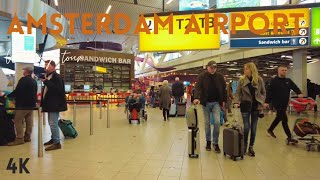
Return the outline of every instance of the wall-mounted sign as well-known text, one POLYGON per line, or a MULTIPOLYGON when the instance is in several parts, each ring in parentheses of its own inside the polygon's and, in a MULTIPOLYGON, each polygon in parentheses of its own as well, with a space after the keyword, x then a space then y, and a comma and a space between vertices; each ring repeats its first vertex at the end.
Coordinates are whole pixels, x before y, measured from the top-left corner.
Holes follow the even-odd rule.
POLYGON ((93 71, 101 73, 107 73, 107 68, 102 67, 98 66, 93 66, 93 71))
MULTIPOLYGON (((218 29, 218 33, 214 33, 213 29, 214 13, 208 13, 208 24, 210 31, 205 33, 205 14, 194 14, 194 23, 190 23, 190 27, 192 27, 194 31, 199 31, 186 33, 186 30, 191 18, 192 18, 192 14, 177 15, 173 15, 172 24, 173 33, 169 33, 170 28, 169 24, 162 27, 159 22, 158 27, 158 32, 154 33, 155 29, 154 17, 145 17, 148 27, 149 25, 150 34, 143 32, 139 32, 139 47, 140 52, 161 52, 191 50, 197 50, 220 49, 220 30, 218 29)), ((165 22, 165 20, 170 16, 159 16, 161 20, 165 22)))
POLYGON ((24 27, 23 25, 22 29, 26 33, 22 34, 15 32, 12 33, 12 56, 11 58, 13 62, 30 63, 34 63, 38 60, 36 52, 36 29, 34 28, 32 28, 31 34, 27 34, 27 27, 24 27))
POLYGON ((209 5, 209 0, 179 0, 179 11, 197 10, 209 9, 210 8, 209 5))
MULTIPOLYGON (((253 23, 245 22, 241 25, 237 26, 237 30, 235 34, 230 33, 230 48, 252 48, 275 47, 300 47, 309 45, 309 9, 307 8, 299 9, 276 10, 264 11, 237 12, 237 14, 245 15, 243 17, 250 17, 254 14, 260 13, 262 15, 260 17, 253 19, 253 23), (288 22, 283 24, 285 32, 278 25, 278 33, 275 33, 274 28, 274 23, 281 24, 281 22, 285 22, 286 18, 288 22), (252 27, 248 27, 250 23, 257 30, 267 29, 264 33, 260 34, 256 34, 251 31, 252 27), (299 24, 297 34, 295 28, 296 18, 299 24), (274 20, 277 15, 283 16, 285 18, 277 18, 277 22, 274 20), (270 23, 265 23, 267 19, 270 23), (266 19, 261 18, 262 16, 266 19)), ((236 21, 237 23, 241 22, 241 18, 237 17, 236 21)), ((231 13, 231 18, 234 18, 236 13, 231 13)), ((231 25, 232 28, 232 22, 231 25)))
POLYGON ((320 44, 320 8, 312 8, 312 10, 311 17, 312 15, 311 21, 312 25, 311 26, 311 46, 318 46, 319 48, 320 44))
POLYGON ((115 53, 99 51, 86 50, 68 49, 61 49, 60 52, 60 63, 63 64, 67 62, 75 62, 79 63, 83 62, 100 63, 125 64, 132 64, 134 61, 134 56, 133 54, 115 53))

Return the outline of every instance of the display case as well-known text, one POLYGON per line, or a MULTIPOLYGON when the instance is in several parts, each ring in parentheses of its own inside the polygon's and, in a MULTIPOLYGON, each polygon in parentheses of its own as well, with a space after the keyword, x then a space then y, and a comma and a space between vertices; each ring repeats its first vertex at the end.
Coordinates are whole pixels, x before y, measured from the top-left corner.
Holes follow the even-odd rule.
MULTIPOLYGON (((126 91, 131 89, 131 79, 133 79, 134 70, 133 65, 133 55, 130 55, 130 59, 127 57, 125 58, 121 57, 117 59, 115 58, 111 58, 109 57, 123 55, 119 53, 113 53, 101 52, 92 54, 92 51, 82 50, 68 50, 64 49, 60 52, 68 52, 70 56, 73 60, 78 59, 75 57, 79 56, 84 61, 66 61, 69 59, 65 55, 60 59, 61 63, 60 68, 60 73, 65 82, 66 85, 71 85, 71 88, 73 91, 82 90, 89 85, 91 90, 102 91, 109 92, 112 87, 117 89, 120 91, 126 91), (107 69, 107 72, 103 73, 94 71, 94 66, 102 67, 107 69), (93 59, 96 61, 97 57, 101 59, 104 58, 107 62, 91 62, 85 59, 93 59), (78 55, 82 53, 81 56, 78 55)), ((127 56, 128 54, 124 54, 127 56)))

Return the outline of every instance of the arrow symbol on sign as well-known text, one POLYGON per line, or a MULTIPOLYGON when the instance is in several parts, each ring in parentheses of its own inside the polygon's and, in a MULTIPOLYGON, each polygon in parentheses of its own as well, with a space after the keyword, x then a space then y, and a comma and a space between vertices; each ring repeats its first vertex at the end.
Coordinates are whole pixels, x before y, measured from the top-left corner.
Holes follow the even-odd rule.
POLYGON ((303 21, 300 21, 300 25, 303 26, 305 25, 305 20, 301 20, 303 21))
POLYGON ((315 44, 319 44, 320 42, 320 38, 316 38, 314 41, 315 44))

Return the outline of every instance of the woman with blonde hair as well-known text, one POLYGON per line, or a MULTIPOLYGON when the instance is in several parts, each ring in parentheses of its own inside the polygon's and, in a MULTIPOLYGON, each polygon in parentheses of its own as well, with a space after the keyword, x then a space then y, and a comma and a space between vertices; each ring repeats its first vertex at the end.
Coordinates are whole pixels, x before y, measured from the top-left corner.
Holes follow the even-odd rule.
POLYGON ((168 81, 166 80, 164 80, 162 85, 159 90, 160 105, 160 109, 162 109, 163 113, 163 115, 164 121, 169 120, 169 112, 171 104, 171 89, 168 85, 168 81))
POLYGON ((251 128, 250 138, 250 142, 248 152, 249 156, 255 156, 255 153, 253 149, 256 133, 258 118, 263 116, 263 104, 265 100, 266 96, 266 92, 263 80, 258 74, 257 66, 252 62, 251 62, 244 65, 244 75, 240 79, 237 88, 236 97, 240 105, 240 110, 242 115, 244 127, 244 131, 245 151, 247 151, 248 139, 248 135, 251 128), (251 115, 251 121, 249 120, 251 115))

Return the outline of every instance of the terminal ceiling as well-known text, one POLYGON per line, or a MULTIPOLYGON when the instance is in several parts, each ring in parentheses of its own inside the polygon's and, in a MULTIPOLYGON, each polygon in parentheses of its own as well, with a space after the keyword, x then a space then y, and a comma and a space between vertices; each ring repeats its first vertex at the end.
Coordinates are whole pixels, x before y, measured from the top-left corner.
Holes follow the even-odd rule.
MULTIPOLYGON (((256 57, 238 60, 228 62, 220 63, 218 65, 218 71, 229 78, 229 80, 238 80, 239 76, 243 74, 243 65, 249 62, 254 62, 257 66, 259 70, 259 74, 266 79, 270 78, 276 74, 278 65, 285 65, 292 69, 293 66, 292 51, 288 51, 286 52, 272 54, 256 57)), ((308 63, 312 63, 316 62, 320 60, 320 48, 308 48, 307 61, 308 63)), ((204 71, 204 67, 195 67, 190 69, 178 71, 175 74, 197 75, 204 71)))
MULTIPOLYGON (((158 12, 162 12, 163 10, 162 0, 58 0, 58 6, 55 6, 54 0, 41 0, 46 3, 47 3, 57 10, 63 14, 68 13, 91 13, 95 15, 101 13, 105 13, 109 5, 113 6, 112 7, 109 13, 111 17, 118 13, 123 13, 130 16, 132 24, 130 32, 124 35, 107 34, 95 35, 84 35, 81 31, 81 20, 82 19, 78 18, 75 23, 75 35, 68 35, 68 43, 73 43, 91 41, 105 41, 114 42, 122 44, 123 48, 125 52, 136 52, 138 45, 138 36, 133 34, 134 26, 137 22, 140 14, 144 14, 158 12)), ((169 4, 165 4, 165 11, 178 11, 178 0, 174 0, 169 4)), ((87 20, 93 22, 92 27, 87 29, 95 30, 96 20, 93 18, 87 20)), ((120 21, 120 29, 125 28, 125 23, 120 21)), ((114 25, 112 21, 109 27, 111 31, 114 27, 114 25)))

